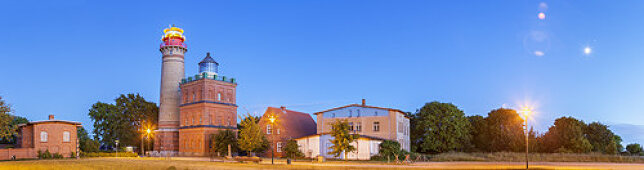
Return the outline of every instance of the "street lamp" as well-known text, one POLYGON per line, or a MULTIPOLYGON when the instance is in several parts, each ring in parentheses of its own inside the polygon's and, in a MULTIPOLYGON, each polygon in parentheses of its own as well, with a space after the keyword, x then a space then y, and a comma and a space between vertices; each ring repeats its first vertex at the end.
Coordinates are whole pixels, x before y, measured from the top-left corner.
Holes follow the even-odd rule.
POLYGON ((529 148, 528 143, 529 139, 528 124, 528 118, 532 111, 529 107, 523 107, 520 111, 522 114, 523 112, 524 120, 524 128, 525 136, 526 152, 525 156, 526 158, 526 170, 528 169, 528 160, 529 162, 528 155, 529 148))
POLYGON ((271 124, 271 130, 270 128, 271 136, 271 164, 274 164, 274 151, 273 147, 274 137, 273 137, 274 135, 273 130, 275 127, 274 128, 274 123, 276 119, 272 114, 269 118, 269 120, 271 124))
POLYGON ((118 148, 119 140, 115 140, 116 148, 116 157, 118 157, 118 148))

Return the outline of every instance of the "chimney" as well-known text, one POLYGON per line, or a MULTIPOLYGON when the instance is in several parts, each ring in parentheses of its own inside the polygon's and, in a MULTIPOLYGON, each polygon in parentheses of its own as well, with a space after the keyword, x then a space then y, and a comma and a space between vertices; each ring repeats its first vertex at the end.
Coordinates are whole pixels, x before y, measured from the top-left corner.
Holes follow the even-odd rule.
POLYGON ((49 115, 49 120, 54 120, 54 115, 52 114, 49 115))
POLYGON ((362 99, 362 106, 365 106, 366 104, 366 100, 364 99, 362 99))
POLYGON ((282 111, 286 110, 286 107, 285 106, 280 106, 281 110, 284 110, 282 111))

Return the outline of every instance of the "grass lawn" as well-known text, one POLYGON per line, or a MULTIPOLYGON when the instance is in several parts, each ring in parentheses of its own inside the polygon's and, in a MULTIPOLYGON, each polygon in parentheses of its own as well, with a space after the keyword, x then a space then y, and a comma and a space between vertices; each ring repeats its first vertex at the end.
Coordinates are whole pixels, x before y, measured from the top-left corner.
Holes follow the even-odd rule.
MULTIPOLYGON (((179 170, 190 169, 261 169, 265 170, 310 169, 314 170, 323 169, 341 170, 394 169, 502 169, 521 169, 525 168, 525 164, 518 162, 423 162, 405 165, 394 165, 381 162, 367 161, 351 161, 347 162, 341 161, 333 161, 322 163, 316 163, 309 161, 302 161, 294 162, 293 165, 285 165, 284 160, 277 160, 275 165, 270 165, 270 159, 264 159, 262 164, 246 163, 211 162, 206 158, 172 158, 169 160, 162 158, 85 158, 81 159, 41 160, 7 161, 0 162, 0 170, 7 169, 34 169, 32 170, 47 169, 74 170, 81 169, 127 169, 156 170, 175 169, 179 170)), ((620 163, 607 163, 553 162, 537 162, 531 164, 531 169, 644 169, 644 164, 620 163)))

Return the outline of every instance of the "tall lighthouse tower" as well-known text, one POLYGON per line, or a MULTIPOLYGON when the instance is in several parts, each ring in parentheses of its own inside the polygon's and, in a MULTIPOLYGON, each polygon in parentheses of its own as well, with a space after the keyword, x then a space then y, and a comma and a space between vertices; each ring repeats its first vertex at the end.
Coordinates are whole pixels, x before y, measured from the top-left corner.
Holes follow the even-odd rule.
POLYGON ((184 55, 187 51, 187 47, 184 43, 186 39, 183 35, 183 30, 173 25, 163 31, 162 42, 160 46, 160 51, 162 54, 162 70, 161 77, 160 100, 159 116, 158 123, 158 130, 156 130, 155 148, 154 149, 163 153, 174 155, 178 150, 179 135, 178 131, 179 125, 179 108, 180 98, 179 85, 184 76, 184 55))

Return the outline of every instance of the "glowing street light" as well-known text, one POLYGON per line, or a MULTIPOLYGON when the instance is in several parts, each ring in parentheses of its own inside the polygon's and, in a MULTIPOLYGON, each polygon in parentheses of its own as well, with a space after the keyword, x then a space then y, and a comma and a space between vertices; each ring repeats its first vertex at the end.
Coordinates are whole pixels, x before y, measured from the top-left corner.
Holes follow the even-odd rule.
POLYGON ((526 155, 525 153, 526 161, 526 170, 528 169, 528 160, 529 162, 528 155, 528 148, 529 150, 528 143, 529 139, 527 138, 529 137, 528 132, 528 118, 531 113, 532 115, 532 111, 529 107, 525 106, 518 112, 521 112, 523 114, 524 118, 524 129, 525 135, 526 155))
POLYGON ((273 129, 275 129, 274 124, 276 120, 276 119, 272 114, 269 118, 269 120, 271 124, 271 130, 270 128, 271 134, 271 164, 274 164, 274 151, 273 146, 274 148, 273 143, 274 139, 273 135, 274 137, 273 129))
POLYGON ((538 14, 538 18, 541 20, 545 20, 546 16, 545 13, 541 12, 538 14))

